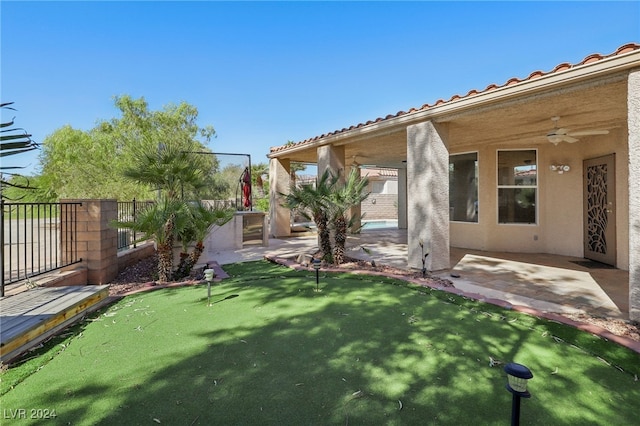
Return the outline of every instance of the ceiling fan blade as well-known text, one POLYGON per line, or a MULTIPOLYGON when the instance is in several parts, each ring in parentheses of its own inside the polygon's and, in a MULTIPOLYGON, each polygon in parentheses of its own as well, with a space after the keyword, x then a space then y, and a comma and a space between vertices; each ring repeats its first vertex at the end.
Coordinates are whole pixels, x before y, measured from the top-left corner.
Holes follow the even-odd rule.
POLYGON ((588 130, 568 133, 569 136, 583 136, 600 135, 604 135, 609 134, 609 130, 599 130, 593 129, 595 130, 588 130))
POLYGON ((572 143, 574 143, 578 141, 579 139, 572 137, 568 135, 563 135, 562 138, 565 142, 572 143))
POLYGON ((560 137, 566 135, 569 131, 568 129, 562 128, 554 128, 547 133, 547 137, 560 137))

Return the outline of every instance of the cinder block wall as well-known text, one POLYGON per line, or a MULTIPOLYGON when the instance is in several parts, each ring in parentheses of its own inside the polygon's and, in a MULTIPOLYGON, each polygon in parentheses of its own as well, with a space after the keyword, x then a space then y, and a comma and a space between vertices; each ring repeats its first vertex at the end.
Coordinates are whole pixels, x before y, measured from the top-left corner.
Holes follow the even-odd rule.
MULTIPOLYGON (((70 237, 74 234, 63 229, 61 247, 63 255, 77 249, 77 256, 82 259, 81 265, 87 269, 87 284, 106 284, 115 278, 118 273, 117 230, 111 226, 111 222, 117 219, 117 200, 70 200, 60 200, 65 203, 77 202, 82 204, 76 209, 77 237, 75 241, 70 237)), ((71 223, 71 218, 67 220, 66 215, 71 214, 71 210, 62 212, 61 224, 71 223)), ((78 265, 73 265, 68 269, 74 269, 78 265)))
POLYGON ((364 215, 364 220, 384 220, 388 219, 397 220, 398 216, 397 202, 398 194, 370 194, 368 198, 361 203, 361 211, 364 215))

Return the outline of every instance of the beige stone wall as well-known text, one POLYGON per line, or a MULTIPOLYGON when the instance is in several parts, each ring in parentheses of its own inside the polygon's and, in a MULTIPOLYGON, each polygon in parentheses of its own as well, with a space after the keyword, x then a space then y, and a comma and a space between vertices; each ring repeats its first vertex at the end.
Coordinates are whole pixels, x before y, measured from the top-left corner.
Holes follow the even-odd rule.
POLYGON ((399 197, 395 194, 370 194, 368 198, 361 204, 361 212, 364 216, 364 220, 372 220, 391 219, 396 220, 398 217, 397 201, 399 197))

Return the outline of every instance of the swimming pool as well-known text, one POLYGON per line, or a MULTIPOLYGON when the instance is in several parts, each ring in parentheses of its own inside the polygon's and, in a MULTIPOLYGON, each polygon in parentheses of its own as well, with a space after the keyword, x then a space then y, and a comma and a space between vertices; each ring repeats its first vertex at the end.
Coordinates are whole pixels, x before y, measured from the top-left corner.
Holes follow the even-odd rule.
POLYGON ((398 228, 398 220, 372 220, 368 221, 364 220, 363 223, 363 230, 383 229, 390 228, 398 228))
MULTIPOLYGON (((363 230, 373 230, 394 228, 398 228, 398 220, 363 220, 363 230)), ((304 222, 302 223, 295 223, 293 229, 294 227, 297 229, 308 228, 311 230, 315 231, 316 229, 315 223, 311 222, 304 222)))

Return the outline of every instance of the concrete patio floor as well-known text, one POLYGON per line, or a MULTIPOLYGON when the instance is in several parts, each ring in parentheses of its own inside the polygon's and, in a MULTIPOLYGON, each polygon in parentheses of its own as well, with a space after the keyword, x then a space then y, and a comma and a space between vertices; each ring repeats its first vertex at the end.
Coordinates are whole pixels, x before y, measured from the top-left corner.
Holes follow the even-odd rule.
MULTIPOLYGON (((448 279, 460 290, 506 301, 512 304, 527 306, 544 312, 563 313, 583 313, 612 318, 628 319, 629 279, 628 272, 578 258, 544 254, 489 252, 452 248, 450 252, 452 269, 436 271, 432 275, 448 279)), ((374 259, 377 264, 407 269, 407 231, 396 229, 366 230, 360 234, 349 236, 347 243, 347 256, 367 260, 374 259)), ((317 250, 317 237, 312 235, 279 239, 270 239, 268 247, 248 243, 241 250, 227 251, 209 250, 203 254, 203 261, 215 261, 222 264, 262 259, 265 255, 287 257, 303 253, 311 254, 317 250)))

